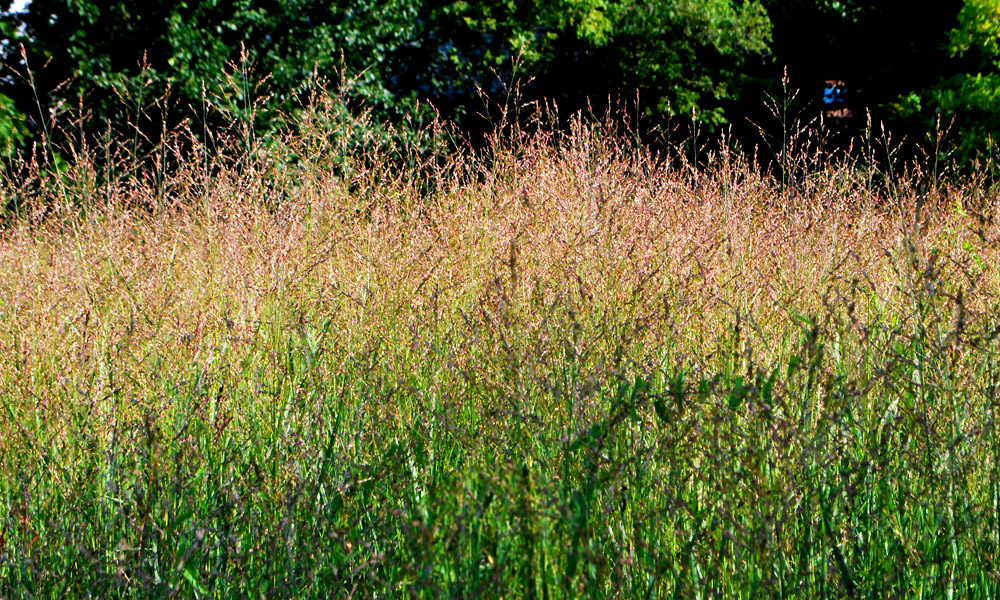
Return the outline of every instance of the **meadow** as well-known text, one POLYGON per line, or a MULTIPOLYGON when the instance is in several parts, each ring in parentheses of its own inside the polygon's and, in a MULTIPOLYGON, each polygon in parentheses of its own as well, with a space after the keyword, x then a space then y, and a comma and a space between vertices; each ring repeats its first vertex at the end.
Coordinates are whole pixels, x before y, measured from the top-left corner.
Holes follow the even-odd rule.
POLYGON ((328 132, 338 113, 321 101, 285 134, 264 140, 237 128, 208 133, 180 128, 141 155, 127 135, 67 146, 61 160, 6 161, 0 188, 7 202, 0 253, 0 598, 765 598, 997 598, 1000 594, 1000 294, 996 186, 986 174, 943 175, 930 161, 888 171, 859 155, 826 156, 816 143, 785 147, 781 178, 723 143, 711 153, 651 151, 610 119, 528 129, 501 123, 491 142, 479 150, 427 151, 384 137, 350 145, 328 132))

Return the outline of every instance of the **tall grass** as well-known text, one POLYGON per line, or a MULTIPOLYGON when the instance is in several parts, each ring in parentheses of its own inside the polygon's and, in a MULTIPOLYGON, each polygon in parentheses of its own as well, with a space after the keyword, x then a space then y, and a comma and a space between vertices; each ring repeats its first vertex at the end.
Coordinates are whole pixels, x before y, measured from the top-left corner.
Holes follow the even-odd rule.
POLYGON ((344 112, 321 97, 298 116, 298 128, 271 139, 178 129, 143 157, 132 154, 110 133, 101 149, 81 143, 57 174, 40 162, 8 165, 1 186, 10 208, 0 248, 0 597, 249 597, 996 598, 1000 593, 1000 504, 998 240, 995 187, 978 179, 942 183, 929 193, 919 168, 879 186, 865 165, 808 154, 788 155, 784 185, 735 152, 715 151, 701 167, 633 144, 610 123, 575 121, 567 132, 513 129, 480 151, 428 152, 381 137, 346 145, 344 112))

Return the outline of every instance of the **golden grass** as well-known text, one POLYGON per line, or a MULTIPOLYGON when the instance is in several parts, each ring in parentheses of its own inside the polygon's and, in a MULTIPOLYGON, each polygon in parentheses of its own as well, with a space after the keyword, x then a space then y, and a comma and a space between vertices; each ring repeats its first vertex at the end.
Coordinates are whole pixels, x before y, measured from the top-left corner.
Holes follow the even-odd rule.
MULTIPOLYGON (((719 151, 698 171, 679 155, 635 148, 607 125, 576 123, 569 134, 539 133, 495 142, 483 150, 423 156, 404 147, 351 153, 311 129, 247 148, 239 139, 213 160, 192 135, 109 180, 91 159, 81 158, 54 176, 38 165, 8 176, 1 189, 20 203, 0 238, 0 467, 36 477, 36 514, 64 518, 62 500, 88 467, 108 472, 89 492, 111 498, 122 478, 136 501, 78 526, 93 530, 82 551, 135 528, 172 515, 141 503, 159 477, 180 489, 163 501, 198 504, 208 522, 244 501, 279 516, 270 521, 232 509, 243 538, 288 546, 296 509, 317 529, 342 525, 316 516, 330 504, 297 504, 304 481, 326 490, 328 472, 361 456, 381 490, 348 509, 379 514, 377 522, 344 538, 376 547, 395 538, 400 578, 423 572, 421 552, 447 552, 434 532, 398 519, 395 497, 453 515, 468 500, 472 516, 450 521, 459 540, 469 522, 495 529, 496 544, 535 543, 546 525, 556 546, 592 530, 572 513, 579 497, 599 506, 622 561, 642 557, 644 520, 653 552, 636 578, 713 548, 687 548, 675 528, 750 531, 716 554, 734 587, 759 576, 737 574, 747 555, 791 578, 798 544, 813 548, 811 526, 824 518, 819 480, 837 482, 836 463, 867 470, 879 439, 920 440, 887 457, 903 466, 860 487, 858 496, 905 515, 939 515, 944 504, 896 506, 927 457, 960 432, 993 430, 960 411, 987 404, 986 392, 962 393, 988 378, 990 343, 959 344, 968 322, 984 337, 996 323, 997 208, 980 182, 924 189, 919 174, 879 187, 857 163, 814 161, 789 188, 733 152, 719 151), (480 485, 427 501, 424 486, 455 464, 464 469, 443 485, 480 485), (949 401, 931 409, 907 408, 912 422, 896 426, 897 405, 941 392, 949 401), (630 394, 635 411, 675 395, 677 409, 646 410, 629 422, 614 394, 630 394), (666 378, 687 376, 691 385, 722 381, 693 403, 666 378), (63 470, 46 468, 52 455, 99 451, 113 458, 63 457, 63 470), (339 408, 350 405, 358 426, 342 433, 339 408), (512 533, 505 519, 531 514, 537 522, 512 533), (796 531, 781 542, 762 514, 796 531), (425 442, 447 454, 416 465, 425 442), (856 401, 857 419, 842 426, 843 406, 856 401), (785 543, 772 557, 752 549, 763 543, 785 543), (494 473, 504 452, 513 461, 501 479, 494 473), (405 444, 406 460, 392 465, 393 445, 405 444), (950 350, 923 365, 930 344, 950 350), (494 488, 511 497, 488 510, 494 488), (454 439, 433 438, 435 427, 454 429, 454 439), (739 407, 752 379, 755 405, 739 407), (631 473, 635 462, 648 459, 650 474, 631 473), (218 483, 216 496, 185 498, 218 483), (764 392, 772 369, 782 390, 764 392), (261 476, 260 456, 279 466, 261 476), (167 459, 138 455, 167 450, 179 453, 167 459), (703 520, 691 501, 722 520, 703 520), (599 470, 610 473, 595 497, 599 470), (17 463, 19 453, 33 454, 31 465, 17 463), (133 460, 135 475, 115 470, 133 460), (796 372, 790 359, 813 362, 796 372), (178 429, 159 442, 154 431, 178 429), (218 500, 228 490, 244 500, 218 500)), ((948 473, 983 494, 994 466, 986 433, 971 435, 964 461, 984 471, 948 473)), ((368 573, 383 557, 332 553, 324 559, 368 573)), ((877 575, 887 562, 858 543, 857 562, 877 575)), ((942 548, 937 529, 920 530, 927 549, 942 548)), ((880 540, 908 537, 889 527, 871 527, 880 540)), ((972 549, 961 564, 972 574, 982 562, 972 549)), ((258 574, 251 555, 233 580, 258 574)), ((289 565, 308 564, 316 556, 288 552, 289 565)), ((38 516, 32 526, 75 535, 38 516)), ((867 508, 843 509, 859 520, 867 508)), ((933 487, 931 474, 912 485, 933 487)))
MULTIPOLYGON (((972 243, 982 264, 996 264, 998 250, 975 236, 996 237, 996 226, 968 215, 969 191, 950 187, 929 200, 910 189, 889 196, 867 187, 846 167, 831 166, 810 175, 807 195, 781 191, 770 177, 730 155, 701 173, 643 150, 626 150, 598 126, 578 126, 573 136, 559 144, 543 134, 512 147, 497 145, 489 157, 461 156, 437 173, 431 194, 419 185, 428 174, 359 171, 350 180, 308 164, 287 165, 264 172, 214 164, 210 181, 198 181, 197 169, 182 169, 166 182, 142 181, 114 189, 98 201, 77 197, 72 204, 89 203, 82 215, 61 217, 59 207, 42 219, 16 218, 0 238, 3 360, 0 380, 22 392, 43 395, 49 385, 79 385, 71 365, 104 360, 115 365, 125 387, 143 386, 141 374, 149 360, 166 360, 174 370, 211 362, 222 346, 235 353, 267 320, 330 318, 345 347, 472 312, 512 311, 527 319, 545 319, 543 308, 559 298, 588 320, 607 314, 644 320, 647 336, 671 329, 695 356, 737 315, 752 325, 764 347, 787 332, 789 314, 814 312, 834 287, 859 278, 871 284, 872 302, 887 309, 902 302, 899 276, 913 255, 925 262, 933 250, 955 259, 972 243), (282 186, 295 192, 277 206, 267 196, 267 190, 282 186)), ((29 207, 58 205, 58 194, 26 198, 29 207)), ((984 270, 977 291, 996 292, 992 270, 984 270)), ((94 167, 76 163, 65 176, 69 181, 93 179, 77 173, 94 167)), ((256 156, 263 165, 276 158, 256 156)))

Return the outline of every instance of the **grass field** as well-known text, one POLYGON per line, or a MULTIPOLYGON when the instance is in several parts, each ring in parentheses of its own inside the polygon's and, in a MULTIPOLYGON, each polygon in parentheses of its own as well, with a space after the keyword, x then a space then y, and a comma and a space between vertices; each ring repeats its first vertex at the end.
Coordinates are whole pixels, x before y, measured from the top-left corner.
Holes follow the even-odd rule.
POLYGON ((849 160, 826 160, 807 151, 785 183, 723 149, 697 171, 680 155, 651 153, 607 126, 578 123, 567 133, 513 133, 481 151, 429 156, 381 143, 350 152, 313 126, 265 144, 238 135, 207 150, 202 135, 171 137, 142 161, 82 145, 61 164, 7 164, 2 189, 10 208, 0 250, 0 598, 472 598, 1000 598, 1000 286, 996 188, 984 178, 940 180, 915 168, 892 178, 849 160))

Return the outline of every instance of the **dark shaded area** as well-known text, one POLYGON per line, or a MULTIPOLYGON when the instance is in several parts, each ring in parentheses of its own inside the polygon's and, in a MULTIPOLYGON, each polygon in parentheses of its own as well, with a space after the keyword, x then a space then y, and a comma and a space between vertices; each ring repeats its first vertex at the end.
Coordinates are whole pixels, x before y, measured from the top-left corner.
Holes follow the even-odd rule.
POLYGON ((580 110, 598 115, 623 107, 642 120, 644 130, 690 135, 693 115, 703 135, 710 138, 726 127, 738 143, 750 149, 773 130, 790 127, 789 119, 809 120, 821 115, 841 147, 868 125, 867 115, 913 141, 925 140, 933 112, 901 111, 893 104, 908 93, 927 89, 976 63, 973 52, 964 59, 953 58, 947 48, 949 31, 957 26, 961 0, 922 3, 813 0, 611 2, 607 4, 570 0, 557 4, 434 0, 249 0, 214 2, 34 0, 26 14, 2 17, 4 74, 0 84, 0 106, 9 108, 0 120, 0 136, 24 146, 46 129, 38 115, 54 118, 71 106, 84 106, 91 119, 80 126, 97 134, 111 123, 131 123, 152 141, 163 128, 190 118, 209 128, 234 120, 265 131, 282 120, 259 117, 253 106, 292 111, 317 75, 342 91, 354 110, 371 110, 377 121, 397 122, 409 116, 419 122, 436 113, 457 123, 474 145, 492 129, 512 87, 519 87, 521 102, 553 102, 562 121, 580 110), (798 89, 796 99, 776 120, 772 102, 784 103, 798 89), (25 79, 29 66, 34 78, 34 88, 25 79))
MULTIPOLYGON (((903 94, 932 86, 941 79, 962 69, 962 63, 951 58, 947 50, 948 32, 957 25, 957 16, 963 5, 962 0, 944 0, 936 2, 915 2, 904 0, 886 0, 871 3, 853 2, 820 2, 813 0, 767 0, 768 11, 774 25, 774 37, 771 47, 776 63, 787 66, 791 87, 803 90, 806 97, 821 103, 826 80, 844 81, 846 96, 844 103, 854 117, 842 124, 852 133, 866 127, 866 112, 870 110, 873 122, 894 121, 896 115, 887 107, 903 94)), ((914 125, 896 121, 896 127, 905 126, 912 135, 914 125)))

